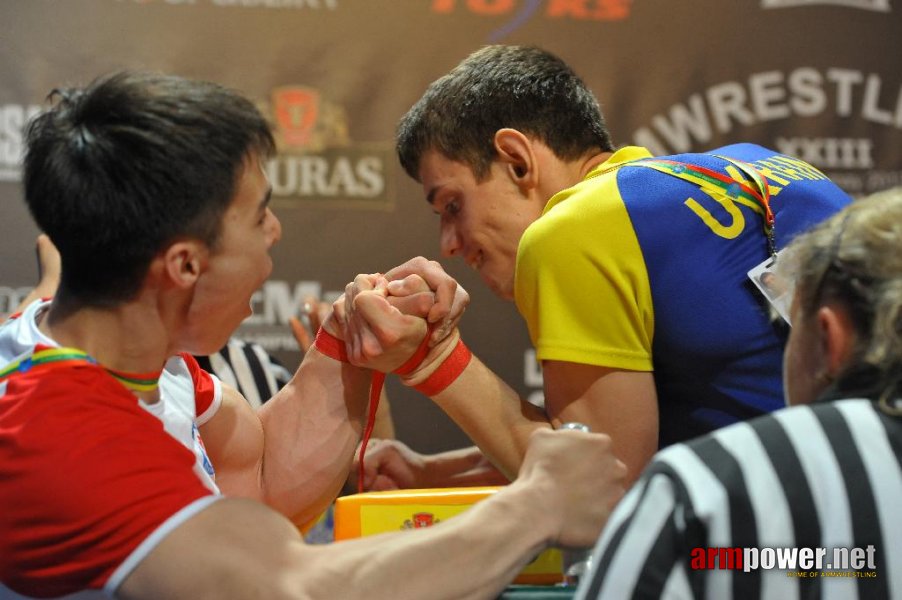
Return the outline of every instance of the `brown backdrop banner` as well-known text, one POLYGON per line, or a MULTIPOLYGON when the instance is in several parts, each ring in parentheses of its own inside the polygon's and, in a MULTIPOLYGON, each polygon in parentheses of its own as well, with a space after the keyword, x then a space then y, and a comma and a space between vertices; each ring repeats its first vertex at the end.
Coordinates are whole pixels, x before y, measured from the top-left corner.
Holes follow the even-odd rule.
MULTIPOLYGON (((21 200, 21 128, 53 87, 86 83, 101 74, 120 69, 152 69, 220 82, 252 97, 273 122, 280 153, 269 165, 275 210, 283 224, 283 240, 275 249, 274 276, 254 297, 255 313, 242 327, 241 336, 258 341, 293 368, 300 358, 286 322, 299 308, 306 293, 334 297, 356 273, 383 271, 417 254, 438 258, 437 223, 416 184, 405 177, 393 153, 394 124, 430 83, 475 49, 489 43, 535 44, 555 52, 571 64, 597 94, 617 144, 642 144, 656 153, 699 151, 738 141, 754 141, 811 162, 856 196, 902 183, 902 6, 889 0, 477 0, 6 0, 0 4, 0 238, 0 312, 8 311, 35 281, 34 238, 37 232, 21 200)), ((467 269, 442 261, 474 296, 461 329, 471 348, 523 395, 540 395, 541 375, 532 357, 526 330, 513 305, 494 299, 467 269)), ((423 452, 465 445, 465 436, 427 400, 388 380, 399 437, 423 452)))

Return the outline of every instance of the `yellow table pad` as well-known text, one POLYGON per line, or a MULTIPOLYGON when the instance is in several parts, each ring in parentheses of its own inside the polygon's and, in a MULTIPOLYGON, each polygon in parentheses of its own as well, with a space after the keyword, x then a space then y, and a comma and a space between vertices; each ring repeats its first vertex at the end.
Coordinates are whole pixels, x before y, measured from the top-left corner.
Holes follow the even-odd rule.
MULTIPOLYGON (((453 517, 502 488, 497 486, 480 487, 417 489, 371 492, 340 497, 336 500, 334 519, 336 541, 377 534, 426 527, 453 517)), ((527 565, 516 579, 514 583, 548 585, 562 582, 561 553, 556 549, 547 549, 527 565)))

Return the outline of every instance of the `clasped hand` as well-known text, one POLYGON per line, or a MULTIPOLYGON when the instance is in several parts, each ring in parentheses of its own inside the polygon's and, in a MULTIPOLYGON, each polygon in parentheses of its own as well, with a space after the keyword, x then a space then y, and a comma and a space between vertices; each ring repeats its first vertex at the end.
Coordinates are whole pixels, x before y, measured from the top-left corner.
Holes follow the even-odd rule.
POLYGON ((418 256, 383 274, 360 274, 346 286, 345 293, 332 304, 332 311, 323 324, 327 331, 344 341, 351 364, 385 372, 395 371, 414 354, 426 336, 430 336, 428 345, 435 348, 454 331, 469 301, 469 295, 438 263, 418 256))

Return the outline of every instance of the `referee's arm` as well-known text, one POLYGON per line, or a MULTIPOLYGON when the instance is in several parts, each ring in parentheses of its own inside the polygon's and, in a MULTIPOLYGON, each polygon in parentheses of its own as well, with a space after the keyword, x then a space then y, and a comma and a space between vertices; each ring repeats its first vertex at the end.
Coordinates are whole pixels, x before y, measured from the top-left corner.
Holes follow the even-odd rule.
POLYGON ((700 598, 701 590, 693 588, 700 582, 695 577, 692 583, 687 569, 690 556, 690 545, 687 540, 687 519, 692 520, 692 511, 687 494, 677 476, 666 464, 654 461, 621 501, 609 520, 594 550, 591 570, 582 580, 575 596, 576 600, 619 598, 700 598))

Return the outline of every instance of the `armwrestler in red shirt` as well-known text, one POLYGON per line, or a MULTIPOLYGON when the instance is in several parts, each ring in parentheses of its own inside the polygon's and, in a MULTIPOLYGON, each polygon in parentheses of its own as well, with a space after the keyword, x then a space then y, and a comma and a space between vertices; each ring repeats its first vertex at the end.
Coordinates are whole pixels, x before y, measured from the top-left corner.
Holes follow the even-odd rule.
MULTIPOLYGON (((250 311, 249 298, 271 271, 270 247, 281 237, 281 225, 268 206, 270 188, 262 163, 274 149, 267 123, 249 101, 216 85, 160 75, 121 73, 98 80, 85 89, 58 91, 55 106, 28 125, 24 175, 25 195, 31 214, 59 249, 62 260, 61 284, 53 302, 37 304, 0 329, 4 352, 0 368, 0 590, 2 597, 56 597, 85 592, 125 598, 350 598, 493 597, 544 545, 590 545, 620 492, 624 468, 611 454, 607 436, 553 431, 529 419, 515 432, 531 440, 525 458, 513 433, 487 440, 487 452, 519 476, 514 483, 459 518, 422 531, 373 537, 322 547, 305 546, 295 525, 318 514, 340 488, 360 437, 373 367, 387 373, 407 362, 427 334, 427 321, 405 311, 445 319, 453 313, 449 278, 436 270, 422 274, 435 294, 412 294, 401 311, 389 301, 388 290, 411 294, 411 280, 385 285, 374 278, 358 278, 347 303, 338 302, 323 328, 340 347, 345 339, 366 339, 345 348, 349 362, 335 359, 336 353, 308 352, 291 382, 255 413, 237 393, 200 373, 188 355, 215 352, 250 311)), ((417 372, 420 378, 440 369, 456 334, 433 345, 417 372)), ((481 381, 478 362, 469 363, 446 393, 465 394, 481 381)))

